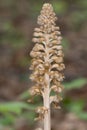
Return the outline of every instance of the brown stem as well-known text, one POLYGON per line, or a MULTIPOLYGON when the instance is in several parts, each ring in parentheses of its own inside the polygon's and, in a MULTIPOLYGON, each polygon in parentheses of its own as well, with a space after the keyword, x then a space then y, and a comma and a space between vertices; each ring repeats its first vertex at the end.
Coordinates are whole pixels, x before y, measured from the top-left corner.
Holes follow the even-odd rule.
POLYGON ((49 85, 49 75, 47 74, 45 74, 45 79, 47 83, 47 84, 44 89, 44 107, 45 107, 49 110, 45 113, 44 118, 44 130, 51 130, 50 116, 50 101, 49 96, 50 92, 49 85))
MULTIPOLYGON (((51 130, 51 123, 50 119, 51 121, 50 112, 50 84, 49 71, 51 70, 48 70, 48 73, 45 73, 45 81, 46 85, 44 87, 44 108, 45 106, 48 110, 46 114, 45 112, 44 119, 44 130, 51 130)), ((47 45, 49 41, 49 35, 46 34, 45 36, 46 40, 45 49, 46 57, 45 58, 45 62, 48 62, 49 60, 49 53, 47 45)))

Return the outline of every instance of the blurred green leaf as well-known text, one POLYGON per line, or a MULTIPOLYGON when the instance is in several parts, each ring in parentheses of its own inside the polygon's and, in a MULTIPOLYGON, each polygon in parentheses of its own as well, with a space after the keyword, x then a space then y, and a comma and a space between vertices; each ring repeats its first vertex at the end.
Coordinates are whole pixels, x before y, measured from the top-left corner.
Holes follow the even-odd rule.
POLYGON ((76 79, 68 83, 64 83, 65 88, 68 89, 75 89, 83 87, 87 82, 87 79, 83 78, 78 78, 80 79, 76 79))
POLYGON ((82 26, 85 21, 86 23, 87 17, 86 18, 87 14, 87 10, 83 10, 81 11, 75 11, 71 13, 70 19, 70 23, 73 29, 75 29, 79 30, 82 26))
POLYGON ((80 119, 87 120, 87 112, 83 112, 85 111, 83 110, 85 105, 85 103, 82 99, 80 100, 76 100, 76 101, 69 98, 65 98, 63 101, 63 107, 67 110, 76 114, 80 119))
POLYGON ((4 32, 4 35, 2 35, 2 42, 6 42, 7 44, 7 42, 11 44, 13 47, 18 48, 25 46, 25 45, 27 42, 27 41, 24 37, 23 33, 13 26, 13 24, 9 21, 7 22, 3 22, 2 24, 2 28, 4 32))
MULTIPOLYGON (((28 89, 27 91, 26 91, 19 95, 19 99, 23 100, 27 99, 31 99, 32 97, 29 93, 28 89)), ((41 102, 42 99, 41 96, 37 95, 33 97, 33 101, 35 105, 36 106, 41 105, 42 100, 41 102)), ((32 103, 32 105, 33 105, 33 104, 32 103)))
POLYGON ((19 95, 19 99, 24 100, 22 99, 27 99, 31 97, 28 91, 28 90, 19 95))
POLYGON ((23 109, 34 110, 35 108, 35 106, 33 105, 28 104, 21 102, 9 102, 7 103, 0 103, 0 113, 5 114, 9 112, 12 113, 10 112, 17 114, 21 114, 22 110, 23 109))
POLYGON ((3 126, 8 125, 14 124, 13 123, 15 120, 15 116, 13 116, 13 115, 9 113, 7 114, 2 118, 0 120, 0 124, 5 125, 3 126))
POLYGON ((63 101, 63 104, 66 110, 67 108, 68 111, 77 112, 78 112, 82 110, 85 104, 83 100, 76 100, 76 101, 69 98, 65 98, 63 101))
POLYGON ((80 119, 87 120, 87 112, 84 112, 83 109, 85 105, 85 102, 80 100, 73 102, 71 102, 69 106, 70 106, 70 111, 74 112, 80 119))
POLYGON ((34 122, 34 119, 36 115, 36 112, 34 111, 30 111, 28 112, 22 113, 22 116, 27 119, 29 120, 31 126, 34 122))
POLYGON ((3 29, 5 31, 13 30, 13 27, 11 22, 9 21, 7 22, 2 23, 3 29))
POLYGON ((74 101, 70 102, 69 107, 70 111, 77 113, 81 112, 85 104, 84 103, 82 100, 76 100, 78 101, 74 101))
POLYGON ((36 18, 38 15, 40 11, 42 6, 41 1, 37 2, 37 3, 33 2, 33 1, 29 2, 30 3, 30 11, 31 13, 29 14, 34 19, 34 21, 36 21, 36 18), (33 8, 32 8, 32 5, 33 5, 33 8), (35 18, 35 19, 34 18, 35 18))
POLYGON ((82 112, 84 111, 80 112, 79 111, 78 115, 80 119, 87 120, 87 112, 82 112))
POLYGON ((0 112, 2 116, 0 119, 0 124, 4 126, 7 125, 5 126, 13 124, 17 116, 21 116, 27 119, 31 122, 30 124, 32 125, 36 114, 35 111, 34 111, 37 105, 33 104, 35 105, 31 104, 27 104, 22 102, 10 102, 6 103, 0 103, 0 112), (25 109, 25 112, 21 111, 24 109, 25 109))
POLYGON ((69 43, 68 39, 67 39, 63 37, 62 41, 62 45, 65 52, 66 51, 69 49, 69 43))
POLYGON ((87 0, 78 0, 76 3, 82 8, 87 9, 87 0))
POLYGON ((67 10, 67 6, 68 6, 66 2, 64 1, 56 1, 52 2, 52 4, 54 8, 56 13, 59 14, 64 14, 67 10))

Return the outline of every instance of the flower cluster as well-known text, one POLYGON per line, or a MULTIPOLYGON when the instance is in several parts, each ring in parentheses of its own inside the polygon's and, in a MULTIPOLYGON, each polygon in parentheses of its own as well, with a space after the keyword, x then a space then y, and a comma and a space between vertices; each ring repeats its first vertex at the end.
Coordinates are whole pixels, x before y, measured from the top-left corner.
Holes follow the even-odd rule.
POLYGON ((42 106, 40 108, 39 106, 36 110, 36 111, 39 115, 40 116, 34 119, 36 120, 41 120, 45 117, 44 116, 48 111, 48 109, 46 107, 42 106))
MULTIPOLYGON (((32 58, 32 63, 30 69, 34 71, 33 72, 30 77, 31 80, 37 83, 36 84, 36 85, 31 88, 30 91, 31 95, 38 95, 38 94, 43 96, 43 101, 44 99, 45 88, 47 87, 48 82, 46 79, 46 74, 49 78, 49 84, 50 94, 49 92, 50 100, 50 105, 52 102, 57 105, 61 99, 58 95, 62 91, 63 87, 61 83, 62 82, 64 78, 63 71, 65 67, 63 61, 64 54, 63 53, 63 49, 61 43, 61 41, 62 37, 60 36, 61 34, 59 30, 59 27, 56 26, 55 22, 57 19, 55 13, 53 12, 53 8, 51 4, 46 3, 46 4, 43 5, 40 16, 38 18, 37 24, 38 22, 39 27, 34 29, 34 37, 32 40, 35 44, 35 45, 30 54, 30 55, 32 58), (50 96, 51 91, 54 91, 56 95, 54 96, 50 96)), ((45 110, 42 111, 42 108, 44 107, 40 108, 39 108, 42 112, 42 113, 37 112, 42 116, 40 117, 43 117, 45 113, 44 114, 45 110)))

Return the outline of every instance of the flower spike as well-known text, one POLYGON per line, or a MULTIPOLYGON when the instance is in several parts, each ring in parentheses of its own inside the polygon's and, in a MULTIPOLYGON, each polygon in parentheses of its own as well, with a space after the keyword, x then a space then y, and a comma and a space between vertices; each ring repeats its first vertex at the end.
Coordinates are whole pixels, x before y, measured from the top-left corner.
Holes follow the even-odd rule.
POLYGON ((39 115, 40 116, 36 119, 44 119, 44 130, 51 130, 50 113, 50 104, 53 103, 56 108, 60 108, 59 103, 62 99, 59 95, 62 91, 63 89, 63 85, 60 83, 62 82, 64 78, 63 71, 65 68, 65 66, 63 62, 63 56, 64 58, 63 49, 61 43, 62 38, 61 35, 59 27, 57 27, 55 21, 56 23, 57 18, 55 13, 54 13, 52 5, 48 3, 45 3, 43 6, 39 16, 38 17, 37 24, 38 22, 39 27, 34 29, 33 39, 31 40, 36 44, 30 53, 31 58, 32 56, 32 61, 30 69, 33 71, 30 77, 32 81, 33 81, 37 84, 31 88, 30 91, 31 95, 41 95, 43 98, 43 106, 37 108, 37 112, 39 115), (51 91, 54 91, 55 95, 53 96, 51 96, 51 91))

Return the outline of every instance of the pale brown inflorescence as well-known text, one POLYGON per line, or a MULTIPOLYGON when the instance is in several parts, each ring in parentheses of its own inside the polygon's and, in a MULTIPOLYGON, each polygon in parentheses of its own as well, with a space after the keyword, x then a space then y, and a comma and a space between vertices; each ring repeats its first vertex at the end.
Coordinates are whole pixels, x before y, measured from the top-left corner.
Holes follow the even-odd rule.
MULTIPOLYGON (((55 22, 57 19, 54 12, 53 13, 53 8, 51 4, 46 3, 46 4, 43 5, 40 16, 39 15, 37 23, 41 27, 35 28, 34 33, 34 37, 32 41, 36 44, 35 45, 30 54, 30 55, 33 59, 32 58, 32 63, 30 69, 34 71, 33 72, 30 77, 31 80, 36 82, 35 86, 33 86, 30 90, 31 95, 42 95, 42 96, 44 100, 44 90, 47 85, 47 81, 45 79, 46 73, 49 77, 50 81, 50 93, 53 91, 55 92, 55 96, 51 96, 51 93, 50 95, 49 93, 50 99, 50 105, 52 102, 55 106, 56 107, 58 106, 59 109, 59 105, 57 105, 61 99, 62 98, 58 95, 60 94, 63 88, 62 84, 60 83, 62 82, 64 78, 63 71, 65 67, 63 63, 63 56, 64 56, 62 48, 61 41, 62 37, 60 35, 59 27, 56 26, 55 22)), ((39 106, 39 112, 37 109, 37 111, 41 116, 41 118, 44 118, 44 115, 47 110, 47 109, 41 106, 41 112, 39 106)))

